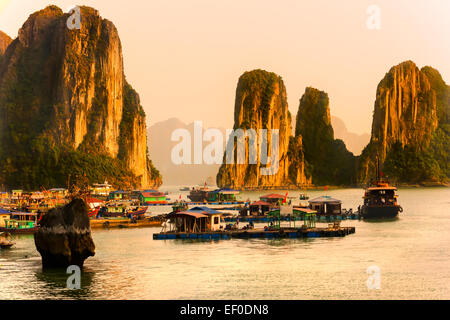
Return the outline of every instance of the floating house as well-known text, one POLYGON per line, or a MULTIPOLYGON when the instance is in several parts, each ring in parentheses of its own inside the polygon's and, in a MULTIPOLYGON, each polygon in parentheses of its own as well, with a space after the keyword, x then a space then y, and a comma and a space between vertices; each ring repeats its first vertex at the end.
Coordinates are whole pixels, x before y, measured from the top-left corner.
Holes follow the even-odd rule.
POLYGON ((237 202, 236 197, 240 192, 236 190, 230 189, 218 189, 207 193, 207 201, 210 202, 237 202))
POLYGON ((106 181, 102 184, 93 184, 93 187, 92 185, 91 190, 93 195, 102 196, 108 196, 109 194, 112 190, 112 186, 106 181))
POLYGON ((34 213, 24 213, 15 212, 11 213, 9 218, 4 220, 5 225, 0 227, 0 232, 6 232, 14 234, 23 234, 34 233, 38 228, 37 224, 38 222, 38 214, 34 213))
POLYGON ((278 194, 267 194, 269 195, 262 196, 261 195, 260 200, 270 203, 272 205, 279 205, 286 197, 282 195, 278 194))
POLYGON ((146 205, 163 204, 167 204, 167 199, 165 194, 157 191, 155 190, 145 190, 147 191, 142 191, 140 192, 138 197, 141 205, 146 205))
POLYGON ((125 191, 119 190, 117 191, 113 191, 109 193, 108 200, 125 200, 127 192, 125 191))
POLYGON ((341 210, 342 203, 340 200, 332 198, 333 197, 327 196, 322 196, 309 201, 310 207, 313 210, 317 211, 318 214, 327 215, 337 215, 341 214, 342 208, 341 210))
POLYGON ((11 196, 12 198, 16 198, 16 199, 22 196, 23 192, 23 190, 12 190, 11 196))
POLYGON ((170 230, 166 230, 164 231, 188 233, 205 232, 216 231, 220 230, 221 222, 221 217, 222 213, 218 211, 205 207, 195 207, 185 211, 173 212, 168 215, 167 218, 169 220, 170 230))
POLYGON ((0 192, 0 203, 5 203, 7 202, 9 198, 9 194, 6 192, 0 192))
POLYGON ((0 227, 6 227, 6 221, 10 219, 10 214, 12 214, 8 211, 0 208, 0 227))
POLYGON ((252 216, 263 216, 269 212, 272 205, 271 203, 260 200, 255 202, 254 202, 249 205, 249 214, 252 216))

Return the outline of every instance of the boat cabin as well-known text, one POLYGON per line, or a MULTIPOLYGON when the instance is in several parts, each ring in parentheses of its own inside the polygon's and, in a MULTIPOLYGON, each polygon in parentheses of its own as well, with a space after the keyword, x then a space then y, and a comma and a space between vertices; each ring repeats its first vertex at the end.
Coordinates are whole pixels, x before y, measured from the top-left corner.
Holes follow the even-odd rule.
POLYGON ((237 201, 236 199, 236 195, 237 195, 241 192, 231 189, 220 189, 209 192, 207 198, 208 202, 233 202, 237 201))
POLYGON ((342 208, 341 210, 342 202, 342 201, 333 198, 329 196, 322 196, 309 201, 310 207, 311 209, 316 211, 318 214, 331 215, 336 215, 341 214, 342 208))
POLYGON ((144 191, 140 192, 139 196, 139 200, 141 204, 141 205, 152 204, 167 204, 167 199, 165 194, 157 191, 151 190, 153 191, 144 191))
POLYGON ((254 202, 249 205, 249 214, 253 216, 263 216, 267 214, 272 206, 272 204, 271 203, 260 200, 255 202, 254 202))
POLYGON ((23 192, 23 190, 12 190, 12 192, 11 197, 16 198, 18 198, 22 196, 23 192))
POLYGON ((9 220, 10 218, 10 214, 12 214, 8 211, 4 210, 0 208, 0 227, 6 227, 6 220, 9 220))
POLYGON ((7 202, 9 198, 9 194, 6 192, 0 192, 0 203, 5 203, 7 202))
POLYGON ((93 197, 87 197, 86 200, 86 202, 91 210, 93 210, 99 207, 103 206, 104 202, 104 201, 101 200, 93 197))
POLYGON ((217 231, 220 230, 221 222, 221 217, 222 213, 218 211, 205 207, 195 207, 185 211, 173 212, 167 216, 170 222, 171 227, 170 231, 186 233, 205 232, 217 231))
POLYGON ((38 214, 36 213, 22 213, 12 212, 9 219, 4 220, 5 226, 4 224, 4 228, 9 229, 29 229, 33 228, 37 225, 38 219, 38 214))
POLYGON ((104 196, 108 196, 112 189, 112 185, 111 185, 106 181, 102 184, 98 184, 100 183, 93 184, 93 185, 91 189, 93 195, 104 196))
POLYGON ((386 182, 386 184, 382 183, 378 183, 377 186, 367 188, 363 197, 364 201, 364 205, 373 205, 377 206, 388 205, 395 205, 397 202, 396 187, 389 186, 386 182))
POLYGON ((109 193, 108 200, 122 200, 126 199, 126 196, 127 192, 125 191, 120 190, 118 191, 113 191, 109 193))
POLYGON ((50 189, 49 191, 54 198, 59 199, 64 199, 68 194, 68 190, 63 188, 53 188, 55 189, 50 189))

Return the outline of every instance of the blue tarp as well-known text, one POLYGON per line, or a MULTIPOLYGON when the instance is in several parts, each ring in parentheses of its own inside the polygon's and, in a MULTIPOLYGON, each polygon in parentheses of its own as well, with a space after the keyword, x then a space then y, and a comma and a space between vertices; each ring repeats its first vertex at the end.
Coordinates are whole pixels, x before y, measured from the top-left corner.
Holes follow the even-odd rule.
POLYGON ((210 214, 220 214, 222 213, 218 211, 207 207, 202 207, 198 206, 200 207, 195 207, 188 210, 186 211, 190 212, 194 212, 210 214))

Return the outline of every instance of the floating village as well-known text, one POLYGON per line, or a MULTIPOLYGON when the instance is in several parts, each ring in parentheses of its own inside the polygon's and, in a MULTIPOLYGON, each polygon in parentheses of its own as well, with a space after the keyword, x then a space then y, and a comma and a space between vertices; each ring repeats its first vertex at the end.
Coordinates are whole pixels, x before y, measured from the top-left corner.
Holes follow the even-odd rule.
MULTIPOLYGON (((206 186, 180 189, 180 191, 188 191, 187 200, 182 200, 181 194, 176 200, 172 200, 171 194, 153 190, 115 190, 107 182, 89 187, 89 191, 84 193, 83 199, 89 208, 88 215, 91 229, 100 228, 123 228, 160 227, 161 231, 153 234, 153 240, 189 239, 272 238, 296 238, 341 237, 355 233, 355 227, 341 227, 341 220, 353 220, 387 218, 395 218, 402 209, 397 200, 396 188, 379 179, 364 191, 363 202, 356 210, 343 208, 341 200, 325 195, 312 199, 304 192, 296 199, 289 197, 289 193, 283 194, 272 193, 260 196, 258 201, 240 200, 241 191, 229 189, 210 189, 206 186)), ((9 234, 33 234, 39 230, 42 217, 50 210, 67 204, 74 198, 67 189, 58 188, 36 192, 25 192, 21 190, 0 193, 0 245, 3 249, 12 247, 14 243, 8 240, 9 234)))

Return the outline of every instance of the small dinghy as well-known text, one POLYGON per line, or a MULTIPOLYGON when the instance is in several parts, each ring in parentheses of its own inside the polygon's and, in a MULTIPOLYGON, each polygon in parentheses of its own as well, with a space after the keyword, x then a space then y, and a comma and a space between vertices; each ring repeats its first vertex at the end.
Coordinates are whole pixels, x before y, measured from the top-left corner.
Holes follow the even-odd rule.
POLYGON ((12 247, 15 243, 8 240, 7 240, 6 236, 7 237, 10 235, 7 233, 0 233, 0 248, 3 249, 8 249, 12 247))
POLYGON ((1 240, 0 243, 0 248, 3 249, 8 249, 12 247, 15 243, 9 241, 5 241, 1 240))

